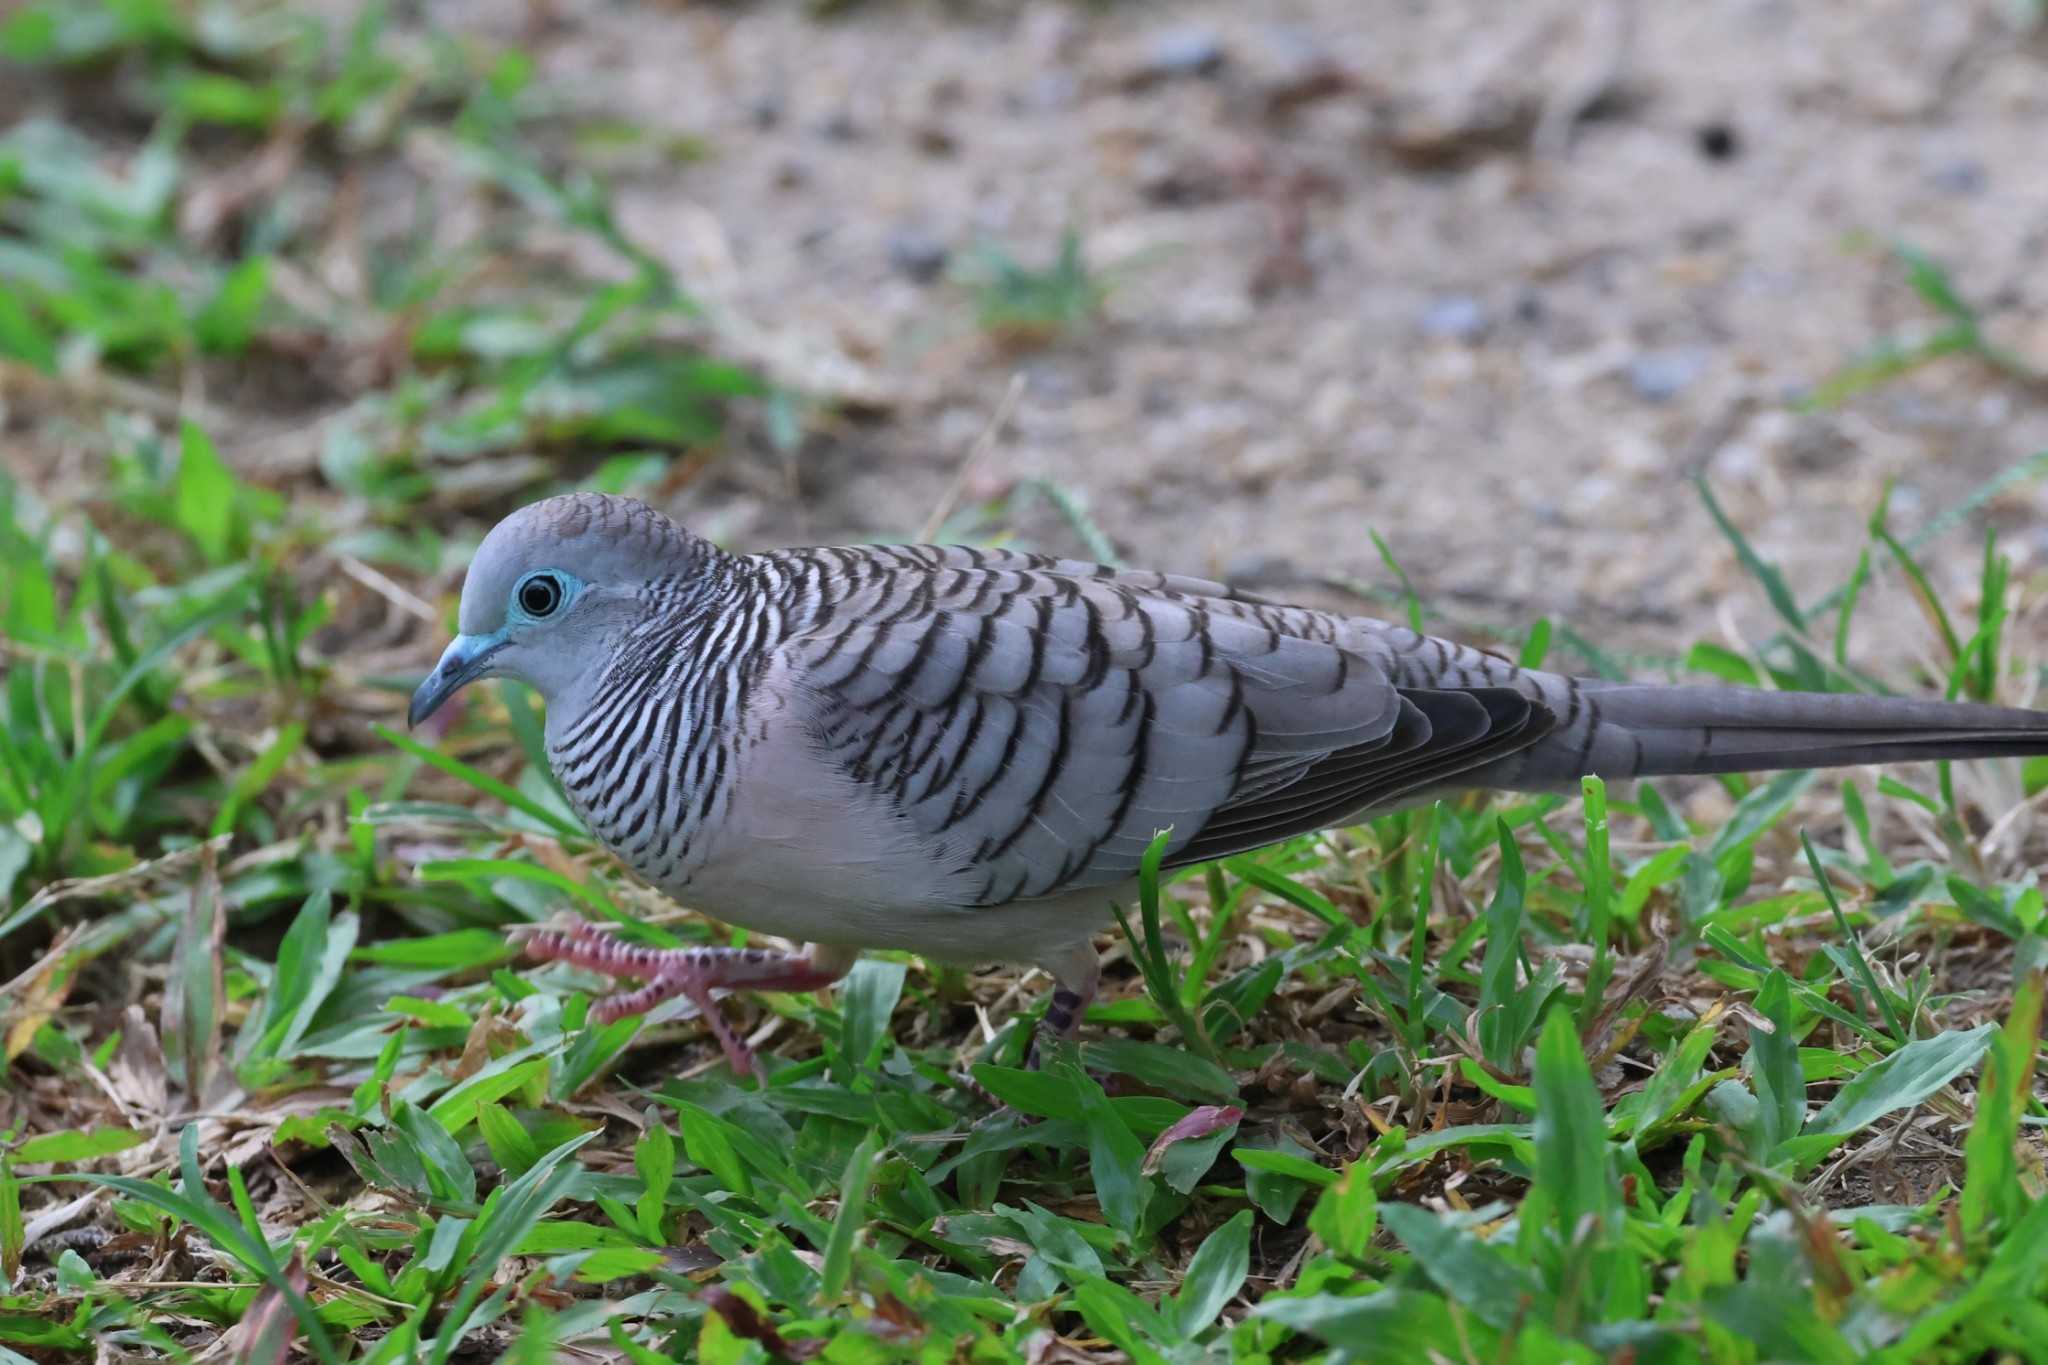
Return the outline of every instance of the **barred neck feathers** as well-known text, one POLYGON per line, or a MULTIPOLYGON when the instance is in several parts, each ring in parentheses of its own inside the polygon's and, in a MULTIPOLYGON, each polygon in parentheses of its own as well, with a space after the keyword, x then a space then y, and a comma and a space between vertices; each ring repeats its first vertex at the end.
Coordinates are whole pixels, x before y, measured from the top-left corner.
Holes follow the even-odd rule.
POLYGON ((594 834, 634 870, 659 886, 685 885, 709 854, 706 832, 718 829, 731 808, 741 756, 748 742, 747 707, 760 670, 784 625, 776 595, 764 587, 755 561, 721 555, 712 565, 696 567, 691 577, 650 580, 641 594, 644 609, 615 642, 608 662, 596 675, 580 711, 549 727, 549 756, 563 788, 594 834))
POLYGON ((912 609, 930 604, 936 572, 947 567, 946 551, 932 546, 867 545, 774 550, 750 559, 763 591, 775 596, 787 634, 824 627, 850 602, 885 603, 891 609, 912 609))

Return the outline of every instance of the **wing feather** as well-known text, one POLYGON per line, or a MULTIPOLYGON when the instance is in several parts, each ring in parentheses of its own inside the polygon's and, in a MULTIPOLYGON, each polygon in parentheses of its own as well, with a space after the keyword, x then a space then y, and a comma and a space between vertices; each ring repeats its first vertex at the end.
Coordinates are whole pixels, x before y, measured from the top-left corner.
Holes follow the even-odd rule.
POLYGON ((843 579, 858 585, 785 642, 792 675, 808 690, 810 731, 817 749, 910 826, 945 872, 944 898, 961 905, 988 904, 1128 881, 1157 832, 1171 828, 1170 862, 1182 864, 1236 853, 1339 822, 1535 742, 1557 719, 1540 698, 1508 686, 1418 686, 1346 618, 1237 597, 1214 583, 1020 555, 925 547, 882 553, 843 579))

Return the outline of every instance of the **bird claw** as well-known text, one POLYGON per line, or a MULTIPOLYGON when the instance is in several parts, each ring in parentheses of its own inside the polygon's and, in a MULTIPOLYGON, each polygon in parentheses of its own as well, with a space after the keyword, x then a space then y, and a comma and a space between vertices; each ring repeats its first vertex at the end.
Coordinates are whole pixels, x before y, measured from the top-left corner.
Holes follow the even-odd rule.
POLYGON ((834 965, 771 950, 704 946, 664 949, 635 945, 579 920, 562 927, 529 933, 523 948, 532 960, 564 962, 614 978, 631 977, 645 984, 600 997, 592 1006, 591 1018, 600 1024, 643 1013, 679 995, 688 999, 696 1008, 737 1074, 752 1074, 766 1084, 766 1075, 758 1058, 726 1018, 711 993, 715 989, 810 991, 829 985, 844 973, 834 965))

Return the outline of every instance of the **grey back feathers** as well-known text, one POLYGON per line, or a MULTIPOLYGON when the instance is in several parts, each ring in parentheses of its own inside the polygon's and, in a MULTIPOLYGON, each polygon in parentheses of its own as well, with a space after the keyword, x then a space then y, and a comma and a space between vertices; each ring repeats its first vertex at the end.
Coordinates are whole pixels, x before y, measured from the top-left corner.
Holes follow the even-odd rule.
MULTIPOLYGON (((1211 582, 1019 553, 950 547, 848 547, 727 556, 639 502, 582 494, 540 502, 507 518, 484 543, 463 594, 464 632, 495 630, 521 573, 549 564, 598 587, 610 606, 572 634, 582 671, 550 687, 549 747, 558 775, 595 832, 627 862, 663 887, 812 886, 829 898, 857 862, 862 896, 968 909, 1110 889, 1129 882, 1155 832, 1170 828, 1172 863, 1220 857, 1464 787, 1554 788, 1592 772, 1611 778, 2048 751, 2048 719, 2029 711, 1883 699, 1596 683, 1543 673, 1387 623, 1272 603, 1211 582), (779 830, 775 823, 796 808, 833 813, 838 833, 779 830), (768 840, 778 868, 748 868, 768 840)), ((747 924, 743 894, 711 910, 747 924)))

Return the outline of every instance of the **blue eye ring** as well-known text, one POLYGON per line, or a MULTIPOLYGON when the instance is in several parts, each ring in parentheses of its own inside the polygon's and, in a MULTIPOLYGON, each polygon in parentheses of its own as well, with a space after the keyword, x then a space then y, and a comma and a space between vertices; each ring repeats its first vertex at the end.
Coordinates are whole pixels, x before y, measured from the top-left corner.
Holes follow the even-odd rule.
POLYGON ((527 576, 514 588, 514 599, 523 613, 534 619, 544 619, 559 611, 569 595, 568 588, 559 575, 548 571, 538 571, 527 576))

